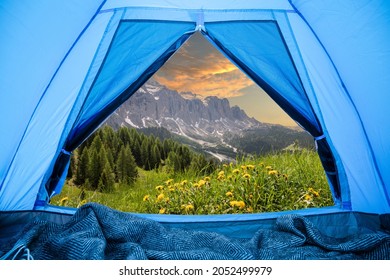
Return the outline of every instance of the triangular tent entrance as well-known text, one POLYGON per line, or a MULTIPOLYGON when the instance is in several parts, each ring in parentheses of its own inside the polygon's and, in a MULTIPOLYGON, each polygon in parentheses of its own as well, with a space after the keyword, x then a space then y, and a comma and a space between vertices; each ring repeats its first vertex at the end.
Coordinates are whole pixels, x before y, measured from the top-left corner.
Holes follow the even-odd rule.
MULTIPOLYGON (((390 82, 387 72, 390 59, 389 25, 390 5, 382 1, 345 2, 341 4, 335 1, 247 1, 240 3, 233 1, 159 1, 109 1, 68 1, 61 3, 53 1, 39 1, 32 5, 7 1, 0 5, 2 43, 0 49, 1 65, 0 127, 5 136, 1 138, 0 159, 0 211, 16 211, 72 213, 71 209, 52 208, 48 205, 49 197, 61 191, 72 151, 89 135, 123 102, 160 68, 191 34, 200 31, 270 95, 289 115, 313 135, 337 205, 331 208, 311 210, 305 214, 365 212, 371 214, 387 214, 390 208, 389 127, 387 123, 388 90, 390 82)), ((267 216, 258 215, 250 218, 230 216, 198 218, 223 232, 243 231, 253 226, 253 222, 267 216), (233 220, 250 221, 248 227, 235 224, 233 220)), ((196 222, 187 218, 162 216, 153 218, 174 225, 180 222, 196 222)))

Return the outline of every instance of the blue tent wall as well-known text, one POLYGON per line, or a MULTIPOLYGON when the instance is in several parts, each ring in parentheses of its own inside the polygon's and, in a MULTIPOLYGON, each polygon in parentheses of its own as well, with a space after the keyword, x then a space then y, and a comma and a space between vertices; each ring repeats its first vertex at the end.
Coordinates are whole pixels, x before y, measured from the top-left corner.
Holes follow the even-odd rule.
MULTIPOLYGON (((322 113, 327 115, 327 120, 341 122, 335 131, 330 131, 332 139, 340 144, 339 151, 345 154, 343 158, 351 191, 351 200, 357 205, 372 205, 367 208, 376 208, 380 211, 389 211, 390 173, 389 166, 390 154, 389 144, 390 130, 388 123, 389 117, 385 110, 389 102, 388 90, 390 85, 389 63, 390 59, 390 5, 388 1, 345 1, 341 3, 334 1, 292 1, 293 5, 299 12, 300 17, 305 20, 319 40, 326 52, 330 63, 334 66, 341 83, 339 87, 345 93, 334 96, 332 101, 326 101, 332 106, 322 108, 322 113), (343 98, 347 104, 340 106, 343 98), (335 140, 343 136, 344 140, 335 140), (350 113, 342 112, 350 109, 350 113)), ((322 72, 327 75, 327 70, 322 72)))
POLYGON ((66 108, 72 104, 72 96, 69 92, 76 94, 78 84, 84 77, 82 62, 87 60, 89 54, 94 54, 93 43, 93 37, 88 40, 85 36, 79 39, 84 43, 74 46, 78 49, 84 48, 82 56, 75 57, 70 51, 73 45, 100 8, 101 3, 92 0, 79 3, 75 1, 38 1, 33 3, 29 1, 1 1, 0 6, 0 27, 1 33, 0 60, 1 85, 0 93, 0 128, 6 134, 2 137, 0 152, 0 209, 33 209, 42 176, 52 159, 53 153, 57 147, 56 143, 58 134, 62 130, 60 124, 67 112, 66 108), (75 60, 81 61, 75 68, 75 60))
MULTIPOLYGON (((186 28, 174 36, 178 41, 187 31, 207 30, 207 23, 229 21, 246 21, 271 20, 277 22, 287 46, 296 46, 289 49, 308 99, 335 156, 341 188, 342 203, 337 207, 375 213, 389 212, 390 167, 389 162, 390 131, 386 109, 389 99, 390 78, 387 70, 390 60, 390 34, 389 30, 390 6, 386 1, 344 1, 340 3, 336 1, 246 1, 238 5, 236 1, 146 1, 123 0, 119 1, 66 1, 36 1, 32 6, 26 1, 3 1, 0 5, 0 26, 2 41, 0 48, 0 87, 0 129, 7 134, 1 139, 0 188, 0 210, 32 210, 37 201, 45 208, 48 198, 46 184, 69 134, 81 115, 89 122, 96 118, 92 111, 81 111, 82 107, 100 70, 120 22, 125 20, 167 21, 181 23, 186 22, 195 28, 186 28)), ((154 64, 153 59, 142 66, 146 69, 154 64)), ((157 45, 149 51, 164 49, 161 45, 157 45)), ((123 88, 131 86, 131 81, 127 81, 123 88)), ((141 72, 133 81, 140 81, 141 72)))

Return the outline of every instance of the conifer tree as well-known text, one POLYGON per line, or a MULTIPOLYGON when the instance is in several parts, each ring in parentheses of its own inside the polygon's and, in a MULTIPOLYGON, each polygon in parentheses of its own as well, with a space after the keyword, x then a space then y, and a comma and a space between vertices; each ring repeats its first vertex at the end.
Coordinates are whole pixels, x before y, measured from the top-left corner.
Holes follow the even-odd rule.
POLYGON ((134 138, 133 144, 131 148, 132 155, 134 156, 135 161, 137 165, 137 166, 142 167, 141 150, 141 145, 137 137, 135 140, 134 138))
POLYGON ((149 150, 148 139, 145 137, 141 145, 141 159, 142 167, 146 170, 150 170, 149 152, 149 150))
POLYGON ((160 151, 156 143, 155 143, 152 148, 151 151, 151 156, 152 168, 157 169, 159 166, 161 162, 161 156, 160 151))
POLYGON ((79 158, 75 174, 75 179, 74 181, 76 185, 82 185, 84 184, 86 179, 87 179, 88 174, 89 162, 89 150, 86 146, 82 151, 81 156, 80 154, 79 158))
POLYGON ((125 150, 125 154, 128 162, 127 165, 127 174, 129 179, 129 183, 134 183, 138 176, 138 172, 136 163, 134 157, 131 152, 130 148, 127 146, 125 150))
POLYGON ((92 189, 97 189, 102 169, 100 159, 100 157, 97 150, 95 149, 91 149, 90 152, 88 167, 87 172, 87 176, 85 177, 89 178, 89 179, 92 189))
POLYGON ((168 154, 167 163, 168 167, 175 173, 180 172, 181 170, 181 164, 179 156, 173 151, 172 151, 168 154))
POLYGON ((106 149, 107 159, 109 163, 112 170, 114 170, 115 165, 114 160, 113 154, 111 148, 107 147, 106 149))
MULTIPOLYGON (((107 153, 105 148, 102 144, 100 150, 97 150, 98 145, 94 145, 95 140, 91 145, 90 150, 91 148, 91 153, 89 163, 89 176, 91 183, 92 188, 94 189, 98 189, 99 180, 104 168, 107 162, 109 164, 107 157, 107 153)), ((96 142, 99 143, 99 141, 96 142)))
POLYGON ((107 160, 103 168, 101 175, 99 179, 98 186, 98 190, 102 192, 111 192, 114 190, 115 180, 115 176, 110 165, 108 161, 107 160))
POLYGON ((135 181, 135 180, 138 175, 137 167, 134 158, 128 145, 125 146, 127 147, 122 147, 118 157, 116 166, 118 182, 121 183, 126 184, 130 184, 135 181))
POLYGON ((130 144, 131 142, 131 135, 129 129, 126 127, 121 127, 118 132, 119 136, 119 137, 122 141, 124 144, 125 145, 130 144))

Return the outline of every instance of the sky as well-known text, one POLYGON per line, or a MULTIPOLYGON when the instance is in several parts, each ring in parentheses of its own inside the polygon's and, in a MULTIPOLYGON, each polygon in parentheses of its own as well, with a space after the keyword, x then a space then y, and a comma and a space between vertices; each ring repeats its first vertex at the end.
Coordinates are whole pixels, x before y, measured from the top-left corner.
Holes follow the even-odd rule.
POLYGON ((191 92, 203 97, 210 96, 216 96, 220 98, 227 98, 232 106, 237 105, 245 111, 249 117, 253 117, 262 122, 292 126, 296 126, 296 124, 267 94, 221 53, 205 38, 199 33, 195 33, 164 65, 154 76, 155 80, 169 88, 181 92, 191 92))

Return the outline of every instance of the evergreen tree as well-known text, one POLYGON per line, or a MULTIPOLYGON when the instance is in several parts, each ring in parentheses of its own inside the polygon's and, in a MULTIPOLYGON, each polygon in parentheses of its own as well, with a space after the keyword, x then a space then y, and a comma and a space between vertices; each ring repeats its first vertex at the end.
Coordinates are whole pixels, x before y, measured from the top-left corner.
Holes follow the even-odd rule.
POLYGON ((117 133, 114 133, 112 140, 111 147, 112 147, 111 149, 114 161, 118 156, 119 152, 121 148, 124 144, 123 143, 120 139, 117 133))
POLYGON ((188 147, 186 146, 181 145, 178 152, 181 162, 181 167, 183 172, 186 168, 188 168, 191 162, 191 153, 188 147))
POLYGON ((137 137, 135 140, 134 138, 133 144, 131 148, 132 155, 134 156, 137 166, 142 167, 141 150, 141 145, 137 137))
POLYGON ((92 189, 97 189, 100 177, 102 170, 102 165, 100 161, 101 157, 99 155, 98 151, 94 149, 93 148, 90 152, 89 161, 87 172, 87 176, 85 177, 89 178, 90 183, 92 189))
POLYGON ((125 146, 126 145, 131 144, 131 137, 130 130, 126 127, 121 127, 118 131, 119 138, 121 139, 125 146))
POLYGON ((94 149, 99 152, 102 148, 103 147, 103 143, 101 138, 99 134, 97 133, 94 137, 92 142, 90 146, 90 148, 94 149))
POLYGON ((148 139, 145 137, 141 145, 141 159, 142 167, 146 170, 150 170, 149 149, 148 139))
POLYGON ((75 179, 74 181, 76 185, 83 185, 89 174, 88 172, 89 166, 89 151, 88 147, 85 147, 82 151, 82 152, 79 158, 75 174, 75 179))
POLYGON ((138 172, 136 163, 134 158, 129 147, 127 147, 126 150, 125 154, 128 159, 127 172, 130 184, 131 183, 135 182, 138 176, 138 172))
POLYGON ((170 170, 174 172, 172 173, 176 173, 181 171, 181 164, 179 156, 173 151, 171 151, 168 155, 167 161, 167 165, 170 170))
POLYGON ((170 152, 173 148, 172 141, 168 139, 165 139, 163 142, 163 153, 162 153, 164 161, 166 159, 167 159, 170 152))
POLYGON ((151 151, 151 160, 152 168, 156 169, 160 166, 161 160, 161 156, 160 151, 156 143, 155 143, 152 148, 151 151))
POLYGON ((107 147, 106 149, 107 159, 109 163, 112 170, 114 170, 115 165, 114 160, 113 154, 111 148, 107 147))
POLYGON ((109 166, 110 165, 107 158, 107 154, 106 150, 103 145, 100 150, 97 150, 92 144, 91 149, 92 149, 90 159, 89 177, 91 181, 91 185, 93 189, 99 189, 99 180, 106 165, 107 162, 109 166))
POLYGON ((107 160, 102 171, 101 175, 99 179, 98 186, 98 190, 102 192, 111 192, 114 190, 115 180, 115 176, 110 165, 108 161, 107 160))
POLYGON ((128 145, 126 147, 122 147, 118 157, 116 166, 118 182, 125 184, 129 184, 133 182, 134 182, 138 175, 137 167, 135 161, 135 160, 128 145))

